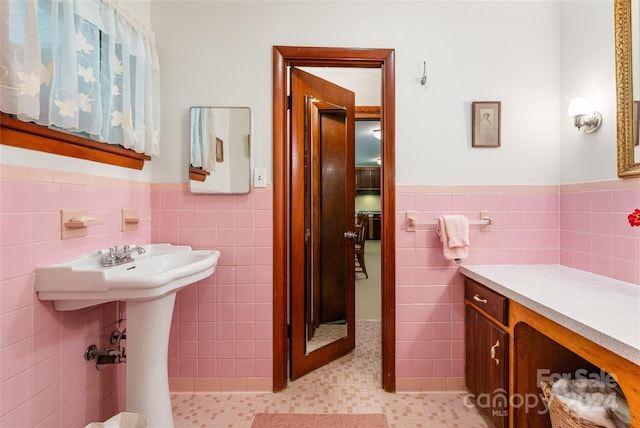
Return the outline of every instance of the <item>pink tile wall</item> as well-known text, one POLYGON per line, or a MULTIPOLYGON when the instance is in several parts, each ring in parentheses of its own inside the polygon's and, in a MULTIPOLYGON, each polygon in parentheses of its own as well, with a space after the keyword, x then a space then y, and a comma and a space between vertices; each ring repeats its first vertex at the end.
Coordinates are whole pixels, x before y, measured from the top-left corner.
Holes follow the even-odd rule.
POLYGON ((569 186, 561 195, 561 231, 560 235, 561 253, 561 264, 629 282, 640 284, 640 227, 631 227, 626 217, 636 208, 640 208, 640 180, 626 181, 624 186, 619 183, 612 183, 611 189, 593 185, 569 186))
POLYGON ((197 195, 188 193, 185 189, 164 189, 160 186, 152 194, 153 222, 153 240, 191 246, 200 249, 219 249, 221 255, 215 274, 207 279, 178 293, 171 329, 169 359, 169 375, 172 380, 172 390, 271 390, 272 360, 272 195, 271 189, 255 190, 245 195, 197 195), (194 381, 190 382, 175 382, 176 379, 194 381))
POLYGON ((477 220, 480 211, 490 211, 495 223, 489 232, 481 232, 478 226, 470 226, 471 250, 464 264, 561 264, 633 283, 640 284, 640 228, 630 228, 626 216, 640 205, 640 181, 628 179, 563 186, 510 186, 480 187, 402 186, 397 189, 396 273, 397 307, 396 341, 397 385, 399 391, 444 390, 459 390, 464 388, 464 344, 463 279, 457 272, 457 266, 443 258, 434 224, 416 232, 406 232, 406 211, 417 211, 418 224, 433 220, 443 214, 462 214, 477 220))
POLYGON ((124 366, 112 366, 101 372, 96 370, 94 362, 84 362, 83 355, 86 347, 91 344, 106 346, 111 332, 115 327, 116 313, 115 304, 107 304, 81 310, 65 312, 56 312, 51 302, 40 302, 34 292, 34 267, 60 262, 99 248, 135 242, 150 242, 151 224, 142 224, 138 232, 120 233, 120 209, 136 207, 143 216, 150 216, 149 189, 140 184, 111 179, 2 165, 0 190, 0 427, 83 427, 91 421, 103 421, 124 408, 124 366), (105 224, 88 228, 88 237, 61 241, 60 236, 60 211, 64 209, 86 209, 105 224))
POLYGON ((463 280, 455 263, 444 259, 440 242, 433 225, 424 224, 444 214, 462 214, 471 219, 479 219, 480 211, 489 211, 495 222, 488 232, 482 232, 477 225, 470 225, 470 252, 464 264, 538 264, 559 262, 559 197, 556 186, 510 186, 449 188, 424 186, 407 186, 397 188, 396 201, 397 216, 396 221, 396 365, 397 387, 399 391, 464 390, 464 297, 463 280), (406 211, 416 211, 419 225, 416 232, 406 232, 406 211))
MULTIPOLYGON (((40 302, 33 291, 34 267, 58 262, 98 248, 133 242, 161 242, 219 249, 222 255, 215 275, 178 293, 170 339, 169 374, 178 390, 271 390, 272 366, 272 189, 252 191, 249 195, 190 195, 182 184, 145 186, 132 182, 3 166, 0 199, 0 426, 39 426, 82 427, 89 421, 104 420, 124 407, 124 367, 113 367, 104 372, 96 372, 93 364, 84 362, 81 355, 89 343, 104 345, 116 322, 114 304, 70 312, 56 312, 50 303, 40 302), (60 241, 59 209, 85 207, 106 224, 90 228, 87 238, 60 241), (152 223, 142 223, 140 232, 120 233, 120 210, 124 207, 137 207, 142 217, 153 217, 152 223)), ((640 204, 639 186, 613 182, 588 186, 485 186, 481 187, 401 186, 397 189, 397 274, 397 390, 459 390, 464 387, 463 288, 457 265, 443 259, 434 224, 416 232, 405 232, 405 211, 417 210, 419 224, 444 214, 455 213, 478 219, 480 210, 490 211, 495 223, 489 232, 481 232, 478 226, 471 226, 471 252, 465 264, 560 263, 640 284, 640 228, 629 228, 625 215, 640 204)))

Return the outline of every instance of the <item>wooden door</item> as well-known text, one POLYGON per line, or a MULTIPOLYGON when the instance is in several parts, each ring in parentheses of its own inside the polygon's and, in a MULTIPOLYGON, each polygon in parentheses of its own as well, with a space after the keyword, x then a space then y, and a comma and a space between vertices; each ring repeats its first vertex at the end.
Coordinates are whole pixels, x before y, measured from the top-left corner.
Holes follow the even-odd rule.
POLYGON ((465 380, 467 387, 475 396, 475 402, 478 410, 488 416, 498 428, 507 427, 509 402, 508 387, 508 334, 495 325, 471 306, 466 304, 465 325, 466 356, 465 363, 465 380))
POLYGON ((386 392, 396 392, 395 362, 396 324, 396 300, 395 271, 396 267, 395 232, 395 114, 395 50, 389 49, 284 46, 273 46, 273 55, 273 237, 273 392, 285 390, 289 379, 291 322, 290 312, 291 252, 290 201, 292 170, 290 143, 289 69, 296 66, 319 67, 380 68, 382 72, 382 94, 381 105, 374 115, 381 120, 382 127, 381 150, 382 163, 381 180, 382 198, 381 288, 382 319, 381 323, 382 361, 382 375, 381 384, 386 392))
POLYGON ((354 201, 355 93, 293 67, 291 71, 291 185, 290 194, 291 217, 290 221, 291 251, 290 279, 291 325, 291 378, 295 379, 351 351, 355 346, 355 282, 354 241, 344 235, 354 230, 354 201), (309 343, 318 328, 322 325, 344 326, 344 332, 333 341, 312 351, 309 343))

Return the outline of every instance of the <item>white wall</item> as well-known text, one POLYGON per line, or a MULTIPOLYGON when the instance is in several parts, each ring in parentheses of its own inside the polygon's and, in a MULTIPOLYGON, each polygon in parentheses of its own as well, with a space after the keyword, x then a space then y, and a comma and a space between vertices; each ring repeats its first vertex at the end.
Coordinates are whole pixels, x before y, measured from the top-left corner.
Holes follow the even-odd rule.
POLYGON ((352 91, 355 95, 355 106, 380 106, 382 97, 382 76, 381 69, 357 68, 302 67, 301 69, 352 91))
POLYGON ((147 28, 151 29, 151 13, 150 6, 151 0, 119 0, 118 4, 126 13, 130 17, 147 28))
POLYGON ((156 33, 161 65, 162 111, 161 154, 140 172, 0 145, 0 162, 162 182, 187 182, 188 157, 188 108, 193 105, 242 106, 252 107, 252 165, 266 167, 271 178, 272 140, 272 45, 379 47, 396 49, 397 157, 397 184, 474 184, 563 183, 616 178, 615 85, 612 0, 588 1, 506 1, 318 2, 172 1, 126 0, 119 5, 156 33), (475 100, 502 100, 502 147, 497 149, 471 149, 470 103, 475 100), (578 134, 566 114, 566 96, 574 92, 594 92, 604 117, 602 128, 593 135, 578 134), (419 84, 423 61, 427 61, 429 82, 425 88, 419 84))
POLYGON ((560 78, 559 7, 557 2, 447 2, 443 1, 407 2, 271 2, 161 1, 152 3, 152 27, 156 33, 161 64, 163 93, 162 156, 153 166, 153 181, 186 181, 188 159, 188 108, 193 105, 250 106, 253 114, 253 166, 267 166, 271 177, 272 138, 272 45, 371 47, 396 49, 396 126, 397 184, 487 184, 558 183, 560 176, 559 136, 558 129, 560 118, 559 86, 560 78), (471 149, 471 103, 475 100, 502 100, 502 147, 495 149, 471 149), (425 88, 419 84, 423 61, 427 61, 429 81, 425 88))
POLYGON ((560 68, 560 143, 561 183, 570 183, 617 178, 616 92, 615 79, 614 22, 612 1, 581 1, 577 2, 560 2, 562 26, 560 36, 561 55, 560 68), (573 127, 573 120, 566 115, 568 104, 567 97, 579 93, 589 97, 603 117, 602 125, 598 131, 591 134, 584 134, 573 127))

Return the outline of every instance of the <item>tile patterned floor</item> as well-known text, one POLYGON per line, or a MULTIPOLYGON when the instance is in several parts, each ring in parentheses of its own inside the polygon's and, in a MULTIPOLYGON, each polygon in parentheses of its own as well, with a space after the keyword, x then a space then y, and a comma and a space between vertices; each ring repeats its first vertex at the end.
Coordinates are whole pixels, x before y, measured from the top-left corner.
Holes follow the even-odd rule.
POLYGON ((463 394, 448 393, 394 394, 384 392, 381 388, 380 359, 380 323, 372 321, 357 323, 356 349, 352 353, 317 370, 313 373, 290 383, 285 391, 280 393, 240 394, 172 394, 173 414, 176 428, 228 428, 249 428, 256 413, 267 412, 310 413, 386 413, 390 428, 450 427, 455 428, 483 428, 488 427, 475 409, 466 407, 463 401, 463 394))

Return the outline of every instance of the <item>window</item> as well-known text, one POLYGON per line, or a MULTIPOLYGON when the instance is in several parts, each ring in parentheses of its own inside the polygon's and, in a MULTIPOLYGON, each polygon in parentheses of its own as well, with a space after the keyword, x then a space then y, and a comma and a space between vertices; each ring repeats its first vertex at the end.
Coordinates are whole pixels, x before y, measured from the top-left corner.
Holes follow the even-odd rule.
MULTIPOLYGON (((0 36, 0 110, 22 121, 59 129, 89 138, 106 146, 113 145, 149 156, 159 153, 159 67, 153 34, 135 24, 110 0, 34 0, 24 1, 0 2, 0 12, 11 19, 2 21, 2 32, 0 36)), ((9 117, 2 117, 3 135, 12 133, 3 129, 13 123, 9 117)), ((33 140, 30 148, 37 149, 38 140, 33 140)), ((63 134, 58 140, 65 141, 71 138, 63 134)))

